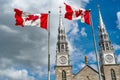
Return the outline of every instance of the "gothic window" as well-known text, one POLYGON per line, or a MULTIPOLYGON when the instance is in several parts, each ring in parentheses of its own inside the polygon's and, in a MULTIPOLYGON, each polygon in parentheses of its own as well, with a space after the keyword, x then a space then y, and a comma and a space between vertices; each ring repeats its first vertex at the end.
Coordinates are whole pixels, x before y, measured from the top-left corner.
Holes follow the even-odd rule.
POLYGON ((101 38, 102 40, 102 35, 100 36, 101 38))
POLYGON ((109 47, 107 42, 106 45, 106 50, 109 50, 109 47))
POLYGON ((63 40, 63 38, 65 37, 61 36, 62 40, 63 40))
POLYGON ((100 33, 102 31, 100 27, 100 33))
POLYGON ((112 80, 116 80, 116 77, 114 69, 111 69, 111 76, 112 80))
POLYGON ((101 31, 104 32, 103 28, 101 31))
POLYGON ((61 33, 63 33, 63 30, 61 30, 61 33))
POLYGON ((103 29, 103 32, 105 32, 105 29, 103 29))
POLYGON ((104 39, 107 39, 107 35, 103 36, 106 38, 104 39))
POLYGON ((65 36, 63 36, 64 41, 65 40, 65 36))
POLYGON ((101 46, 103 46, 103 50, 105 50, 104 44, 101 46))
POLYGON ((64 45, 61 45, 61 49, 64 49, 64 45))
POLYGON ((104 35, 104 39, 106 39, 106 35, 104 35))
POLYGON ((60 40, 60 36, 58 36, 58 40, 60 40))
POLYGON ((66 73, 63 69, 62 74, 62 80, 66 80, 66 73))

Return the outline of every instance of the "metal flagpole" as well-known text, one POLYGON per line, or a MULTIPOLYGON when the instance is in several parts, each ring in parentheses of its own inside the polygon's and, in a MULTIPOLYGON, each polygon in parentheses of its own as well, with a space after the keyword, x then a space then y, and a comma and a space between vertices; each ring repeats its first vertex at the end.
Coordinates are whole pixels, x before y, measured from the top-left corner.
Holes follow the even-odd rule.
POLYGON ((50 80, 50 11, 47 12, 49 13, 48 20, 48 80, 50 80))
POLYGON ((100 67, 100 65, 99 61, 100 63, 99 59, 99 55, 97 51, 96 43, 94 31, 93 23, 92 18, 91 12, 90 10, 90 14, 91 18, 90 16, 91 21, 92 33, 93 38, 94 46, 96 57, 98 69, 99 75, 99 80, 102 80, 100 67))

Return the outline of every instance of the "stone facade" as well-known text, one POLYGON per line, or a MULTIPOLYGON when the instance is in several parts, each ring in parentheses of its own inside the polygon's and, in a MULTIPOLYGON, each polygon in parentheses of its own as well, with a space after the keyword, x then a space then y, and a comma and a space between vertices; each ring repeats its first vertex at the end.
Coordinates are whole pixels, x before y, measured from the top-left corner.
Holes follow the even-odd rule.
POLYGON ((72 73, 71 69, 72 71, 72 66, 56 66, 55 68, 56 80, 63 80, 62 77, 62 71, 65 71, 66 73, 66 80, 72 80, 72 73))
POLYGON ((111 70, 114 70, 115 71, 115 75, 116 79, 114 80, 120 80, 120 65, 116 64, 112 65, 104 65, 103 68, 103 72, 105 80, 112 80, 112 77, 111 70))
MULTIPOLYGON (((65 30, 65 29, 62 23, 62 18, 61 9, 60 11, 59 22, 58 35, 58 39, 56 53, 56 63, 55 68, 56 80, 99 80, 99 73, 93 68, 88 65, 88 60, 89 59, 85 58, 86 65, 76 74, 72 74, 72 66, 69 58, 69 54, 68 43, 66 39, 65 30)), ((100 57, 100 63, 102 76, 103 80, 120 80, 120 65, 118 64, 117 63, 115 56, 113 47, 110 40, 105 26, 103 22, 100 10, 100 7, 99 9, 99 24, 100 22, 99 29, 99 43, 100 51, 99 49, 100 53, 99 51, 100 57)))
POLYGON ((92 68, 90 66, 86 65, 83 69, 82 68, 80 72, 79 72, 75 75, 74 75, 72 80, 99 80, 99 76, 97 71, 96 71, 92 68))
POLYGON ((72 67, 70 63, 69 54, 68 43, 66 39, 65 29, 63 25, 62 20, 61 7, 60 8, 60 12, 59 10, 60 14, 59 17, 59 21, 58 36, 57 46, 56 53, 56 64, 55 68, 56 80, 72 80, 72 67))

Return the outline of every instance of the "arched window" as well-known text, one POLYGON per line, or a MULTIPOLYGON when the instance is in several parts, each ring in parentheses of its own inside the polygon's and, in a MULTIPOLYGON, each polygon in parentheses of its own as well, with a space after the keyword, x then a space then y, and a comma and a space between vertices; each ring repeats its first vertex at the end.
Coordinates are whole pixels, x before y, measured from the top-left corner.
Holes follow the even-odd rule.
POLYGON ((63 30, 61 30, 61 33, 63 33, 63 30))
POLYGON ((106 45, 106 50, 109 50, 109 47, 107 42, 106 45))
POLYGON ((116 80, 116 75, 114 69, 111 69, 111 76, 112 80, 116 80))
POLYGON ((104 43, 102 46, 103 50, 105 50, 104 43))
POLYGON ((64 37, 64 36, 62 35, 61 37, 63 41, 64 37))
POLYGON ((62 74, 62 80, 66 80, 66 73, 63 69, 62 74))
POLYGON ((64 45, 65 44, 61 45, 61 49, 64 49, 64 45))

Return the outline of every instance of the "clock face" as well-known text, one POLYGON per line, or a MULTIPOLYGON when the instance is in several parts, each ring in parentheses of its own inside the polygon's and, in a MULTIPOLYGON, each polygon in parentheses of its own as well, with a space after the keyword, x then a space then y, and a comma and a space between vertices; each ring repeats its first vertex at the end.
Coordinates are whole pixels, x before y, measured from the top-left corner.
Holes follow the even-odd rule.
POLYGON ((105 58, 106 61, 110 63, 113 61, 113 56, 111 55, 106 55, 105 58))
POLYGON ((67 58, 65 56, 61 56, 59 59, 59 61, 61 64, 65 64, 67 62, 67 58))

